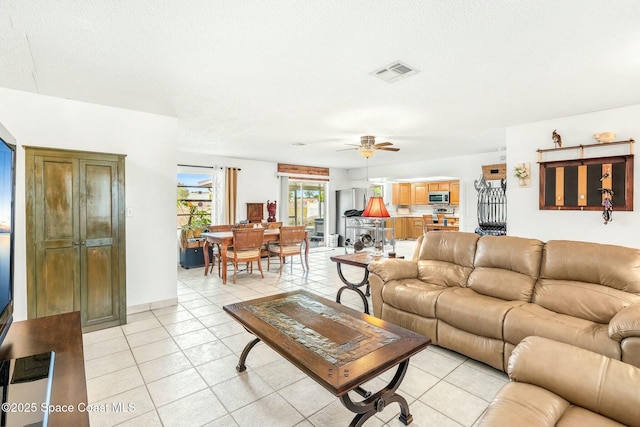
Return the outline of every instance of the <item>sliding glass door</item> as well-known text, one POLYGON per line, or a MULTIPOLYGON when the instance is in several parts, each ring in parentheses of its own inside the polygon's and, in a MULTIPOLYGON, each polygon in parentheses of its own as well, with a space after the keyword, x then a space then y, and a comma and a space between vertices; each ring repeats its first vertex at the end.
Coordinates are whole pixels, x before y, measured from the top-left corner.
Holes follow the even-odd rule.
POLYGON ((304 225, 309 233, 310 238, 312 245, 324 245, 325 195, 325 183, 310 181, 298 181, 290 179, 288 191, 289 206, 288 219, 287 221, 288 225, 304 225))

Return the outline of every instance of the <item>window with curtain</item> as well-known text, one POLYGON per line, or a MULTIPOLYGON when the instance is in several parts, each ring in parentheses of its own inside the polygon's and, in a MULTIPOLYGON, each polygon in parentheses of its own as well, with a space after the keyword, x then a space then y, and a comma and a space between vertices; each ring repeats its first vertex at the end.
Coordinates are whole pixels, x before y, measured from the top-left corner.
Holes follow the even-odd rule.
POLYGON ((177 213, 177 227, 181 228, 188 224, 195 225, 205 225, 211 222, 213 218, 214 208, 214 199, 215 179, 214 168, 206 167, 184 166, 179 164, 177 175, 177 201, 176 205, 177 213))

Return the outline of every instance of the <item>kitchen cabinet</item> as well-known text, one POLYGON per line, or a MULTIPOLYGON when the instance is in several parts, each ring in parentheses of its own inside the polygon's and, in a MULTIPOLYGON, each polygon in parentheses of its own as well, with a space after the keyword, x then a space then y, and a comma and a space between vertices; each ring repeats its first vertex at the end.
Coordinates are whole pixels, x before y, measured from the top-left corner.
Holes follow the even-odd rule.
POLYGON ((413 239, 417 239, 423 234, 424 224, 422 219, 420 218, 412 218, 413 229, 412 230, 412 237, 413 239))
POLYGON ((401 240, 411 240, 416 239, 423 234, 423 223, 421 218, 417 217, 397 217, 395 221, 395 238, 401 240))
POLYGON ((80 310, 82 326, 85 332, 126 323, 125 194, 125 155, 96 153, 33 147, 26 147, 25 158, 27 201, 26 205, 27 315, 31 319, 80 310))
POLYGON ((414 183, 410 185, 412 186, 411 195, 411 204, 428 204, 428 194, 430 190, 430 186, 429 183, 414 183))
POLYGON ((406 223, 405 218, 401 217, 397 218, 396 217, 395 226, 395 235, 396 239, 400 240, 404 240, 407 238, 406 235, 406 223))
POLYGON ((439 225, 431 224, 433 225, 428 225, 426 226, 426 230, 427 232, 432 231, 455 231, 455 232, 459 231, 459 227, 457 225, 453 226, 449 226, 439 225))
POLYGON ((410 205, 412 202, 412 188, 410 183, 399 183, 397 184, 393 184, 392 189, 392 205, 410 205))
POLYGON ((429 191, 449 191, 450 187, 449 182, 433 182, 429 183, 429 191))
POLYGON ((392 205, 429 205, 428 196, 429 192, 440 191, 450 191, 450 204, 455 205, 459 205, 460 191, 460 185, 459 181, 444 181, 442 182, 427 182, 403 183, 393 184, 392 189, 392 205))
POLYGON ((450 204, 454 205, 458 205, 459 204, 460 196, 460 182, 458 181, 453 181, 449 183, 450 199, 450 204))

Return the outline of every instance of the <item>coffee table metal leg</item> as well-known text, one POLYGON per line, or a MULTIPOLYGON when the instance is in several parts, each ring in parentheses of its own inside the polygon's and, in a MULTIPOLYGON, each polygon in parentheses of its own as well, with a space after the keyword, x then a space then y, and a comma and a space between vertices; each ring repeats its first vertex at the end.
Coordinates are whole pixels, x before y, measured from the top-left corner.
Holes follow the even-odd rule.
POLYGON ((406 425, 410 424, 413 420, 412 416, 409 411, 409 407, 407 401, 401 396, 395 393, 403 379, 408 367, 409 358, 399 364, 397 371, 393 378, 386 387, 371 395, 361 402, 353 402, 347 393, 341 396, 340 399, 344 406, 351 411, 357 414, 350 424, 350 427, 361 427, 363 423, 377 412, 382 412, 389 403, 397 402, 400 406, 400 421, 406 425))
POLYGON ((238 365, 237 364, 236 369, 238 372, 242 372, 246 370, 246 367, 245 362, 249 352, 259 341, 260 343, 260 338, 255 338, 255 339, 248 343, 243 350, 240 357, 238 365))

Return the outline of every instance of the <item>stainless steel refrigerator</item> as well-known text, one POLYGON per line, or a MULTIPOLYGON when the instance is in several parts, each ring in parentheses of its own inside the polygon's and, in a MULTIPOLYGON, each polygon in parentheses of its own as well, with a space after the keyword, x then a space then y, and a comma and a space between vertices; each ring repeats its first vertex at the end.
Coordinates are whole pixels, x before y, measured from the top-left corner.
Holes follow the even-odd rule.
POLYGON ((343 247, 346 230, 345 229, 345 222, 343 216, 345 211, 353 209, 360 210, 364 210, 367 200, 367 190, 364 188, 350 188, 352 189, 338 190, 336 192, 336 232, 339 236, 338 245, 343 247))

